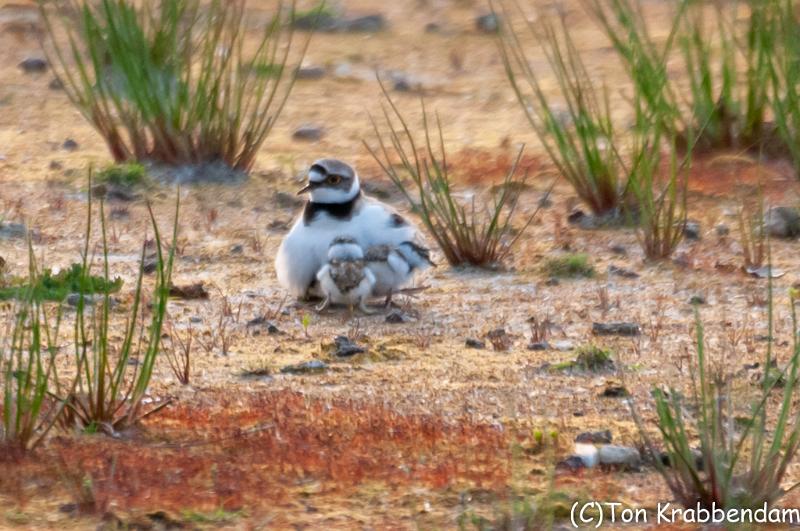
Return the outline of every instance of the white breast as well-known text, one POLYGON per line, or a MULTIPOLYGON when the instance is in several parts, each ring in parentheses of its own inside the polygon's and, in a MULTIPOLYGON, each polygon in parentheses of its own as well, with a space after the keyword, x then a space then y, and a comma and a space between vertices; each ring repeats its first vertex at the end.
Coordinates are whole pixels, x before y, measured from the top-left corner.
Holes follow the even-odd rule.
POLYGON ((276 257, 275 267, 280 284, 293 295, 299 297, 303 296, 319 270, 327 260, 327 254, 331 241, 338 236, 352 236, 362 248, 385 244, 395 246, 405 241, 413 241, 417 239, 417 229, 409 223, 397 226, 393 218, 396 213, 391 207, 368 197, 362 197, 355 209, 351 219, 336 219, 323 212, 318 213, 310 225, 305 225, 301 214, 281 244, 276 257))

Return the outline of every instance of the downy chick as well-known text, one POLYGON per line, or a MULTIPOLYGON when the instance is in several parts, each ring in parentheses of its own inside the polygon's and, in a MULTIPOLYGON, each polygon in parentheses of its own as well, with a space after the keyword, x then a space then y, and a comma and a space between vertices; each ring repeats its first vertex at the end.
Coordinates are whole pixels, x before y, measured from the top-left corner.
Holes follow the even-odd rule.
POLYGON ((328 253, 328 261, 321 268, 316 275, 324 300, 317 308, 318 312, 324 310, 330 303, 346 305, 352 310, 355 305, 363 312, 367 314, 372 313, 365 305, 367 299, 370 295, 375 284, 375 276, 365 264, 363 250, 356 242, 354 238, 342 236, 335 238, 330 245, 328 253))

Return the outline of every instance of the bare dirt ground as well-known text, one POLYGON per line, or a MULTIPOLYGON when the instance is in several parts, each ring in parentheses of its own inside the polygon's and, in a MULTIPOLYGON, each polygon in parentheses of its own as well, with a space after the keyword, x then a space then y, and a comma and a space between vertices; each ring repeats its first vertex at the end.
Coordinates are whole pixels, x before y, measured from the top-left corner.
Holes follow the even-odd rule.
MULTIPOLYGON (((505 271, 455 270, 442 263, 418 282, 430 288, 400 302, 411 321, 390 325, 382 314, 349 318, 343 310, 317 315, 311 306, 287 300, 274 275, 273 260, 278 244, 301 207, 277 193, 298 189, 305 168, 315 159, 329 155, 353 163, 365 181, 404 209, 361 142, 373 140, 368 112, 380 113, 380 94, 373 70, 392 71, 422 88, 428 106, 441 114, 453 163, 464 188, 480 189, 500 180, 519 143, 525 143, 532 186, 525 194, 522 214, 533 211, 553 177, 506 81, 493 37, 475 30, 474 18, 486 12, 480 2, 438 0, 389 2, 343 1, 347 14, 383 13, 389 26, 377 34, 315 34, 304 63, 327 68, 323 78, 300 81, 245 185, 183 188, 176 285, 204 282, 211 298, 201 301, 172 300, 169 312, 177 325, 190 323, 205 340, 216 334, 226 300, 233 313, 224 318, 229 350, 195 348, 190 386, 181 386, 161 359, 151 389, 152 401, 174 400, 171 406, 122 439, 60 434, 28 460, 2 465, 0 528, 93 528, 102 517, 65 511, 88 477, 107 522, 167 527, 179 521, 190 527, 354 529, 453 529, 462 513, 493 514, 511 494, 532 494, 546 488, 553 463, 569 455, 576 433, 609 428, 619 444, 637 445, 636 429, 624 399, 600 397, 608 385, 622 381, 637 402, 646 421, 654 419, 649 391, 655 386, 689 384, 694 316, 690 298, 699 294, 707 301, 700 308, 712 349, 737 377, 746 396, 758 375, 741 368, 762 359, 766 329, 766 282, 743 274, 736 233, 737 196, 753 192, 758 168, 738 158, 717 157, 696 162, 691 180, 690 217, 701 224, 701 240, 683 242, 672 262, 645 264, 632 229, 584 230, 568 225, 565 218, 578 203, 568 186, 559 183, 548 206, 522 238, 505 271), (575 351, 529 351, 531 317, 554 322, 551 341, 579 346, 596 344, 616 352, 621 372, 593 374, 550 371, 544 366, 574 359, 575 351), (541 260, 567 251, 589 253, 596 277, 548 284, 541 260), (592 336, 592 322, 633 321, 644 327, 640 340, 592 336), (352 358, 336 359, 328 349, 335 335, 348 335, 368 350, 352 358), (317 143, 292 140, 292 132, 304 123, 322 126, 326 133, 317 143), (281 367, 322 359, 329 368, 320 374, 284 374, 281 367), (513 342, 509 351, 495 351, 485 334, 503 327, 513 342), (557 443, 539 452, 536 448, 533 430, 557 431, 557 443), (246 323, 271 311, 277 334, 246 323), (611 264, 638 272, 639 278, 627 279, 605 273, 611 264), (467 337, 487 341, 485 350, 465 347, 467 337), (716 233, 718 223, 732 228, 729 237, 716 233)), ((48 267, 65 267, 79 258, 85 226, 86 166, 110 163, 104 144, 59 90, 48 88, 53 73, 24 74, 16 64, 39 54, 35 13, 19 2, 0 8, 0 213, 6 221, 25 221, 40 234, 34 249, 48 267), (79 145, 73 152, 61 147, 68 137, 79 145)), ((575 498, 611 500, 648 508, 670 497, 657 474, 647 467, 642 472, 590 471, 557 474, 555 487, 575 498)), ((106 205, 119 211, 109 223, 112 273, 125 279, 120 306, 129 300, 148 219, 144 200, 106 205)), ((797 242, 775 241, 772 261, 787 274, 775 281, 777 355, 787 358, 791 333, 786 290, 800 279, 797 242)), ((621 80, 611 52, 578 8, 570 10, 574 31, 599 73, 621 80)), ((767 168, 766 196, 776 204, 797 204, 800 187, 788 168, 776 163, 767 168)), ((23 240, 0 240, 0 252, 11 274, 25 275, 28 251, 23 240)), ((170 226, 176 190, 160 186, 149 193, 162 229, 170 226)), ((412 119, 419 116, 418 91, 392 93, 412 119)), ((254 33, 263 27, 268 14, 255 7, 251 19, 254 33)))

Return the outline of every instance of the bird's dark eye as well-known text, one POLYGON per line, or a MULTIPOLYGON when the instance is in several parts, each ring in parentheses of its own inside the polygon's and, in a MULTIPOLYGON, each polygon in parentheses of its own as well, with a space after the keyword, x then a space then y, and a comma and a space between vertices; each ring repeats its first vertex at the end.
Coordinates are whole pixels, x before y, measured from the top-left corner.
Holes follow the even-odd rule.
POLYGON ((327 179, 328 184, 335 185, 339 184, 341 181, 341 177, 338 175, 330 175, 327 179))

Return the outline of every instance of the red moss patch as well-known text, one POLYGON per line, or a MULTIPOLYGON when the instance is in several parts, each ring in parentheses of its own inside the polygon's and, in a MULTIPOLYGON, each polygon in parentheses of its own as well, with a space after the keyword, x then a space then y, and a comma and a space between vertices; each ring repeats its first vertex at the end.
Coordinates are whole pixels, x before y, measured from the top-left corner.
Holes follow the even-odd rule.
MULTIPOLYGON (((484 150, 467 148, 448 158, 448 164, 454 177, 459 181, 472 185, 485 184, 497 184, 502 182, 512 167, 518 152, 509 149, 493 150, 484 150)), ((514 178, 518 180, 526 176, 532 178, 544 169, 544 165, 541 158, 537 156, 523 154, 516 170, 514 178)))
MULTIPOLYGON (((112 504, 121 509, 203 509, 272 506, 288 499, 289 494, 308 482, 319 482, 325 492, 339 491, 366 481, 380 481, 391 487, 413 483, 439 488, 464 481, 490 489, 503 485, 509 477, 509 442, 495 427, 463 421, 448 422, 438 416, 401 416, 388 408, 339 400, 322 401, 288 390, 232 398, 226 395, 203 396, 210 406, 177 405, 147 423, 146 433, 130 440, 114 440, 104 436, 61 437, 54 440, 36 456, 12 463, 0 463, 0 475, 11 474, 44 481, 44 475, 58 482, 62 489, 70 490, 89 479, 100 510, 112 504)), ((19 484, 5 483, 2 489, 19 488, 19 484)))
POLYGON ((774 162, 759 164, 757 160, 747 156, 718 154, 694 160, 689 178, 689 187, 691 191, 711 196, 718 196, 734 198, 756 192, 760 183, 766 199, 779 201, 784 200, 791 191, 800 192, 800 184, 789 166, 784 163, 774 162))

